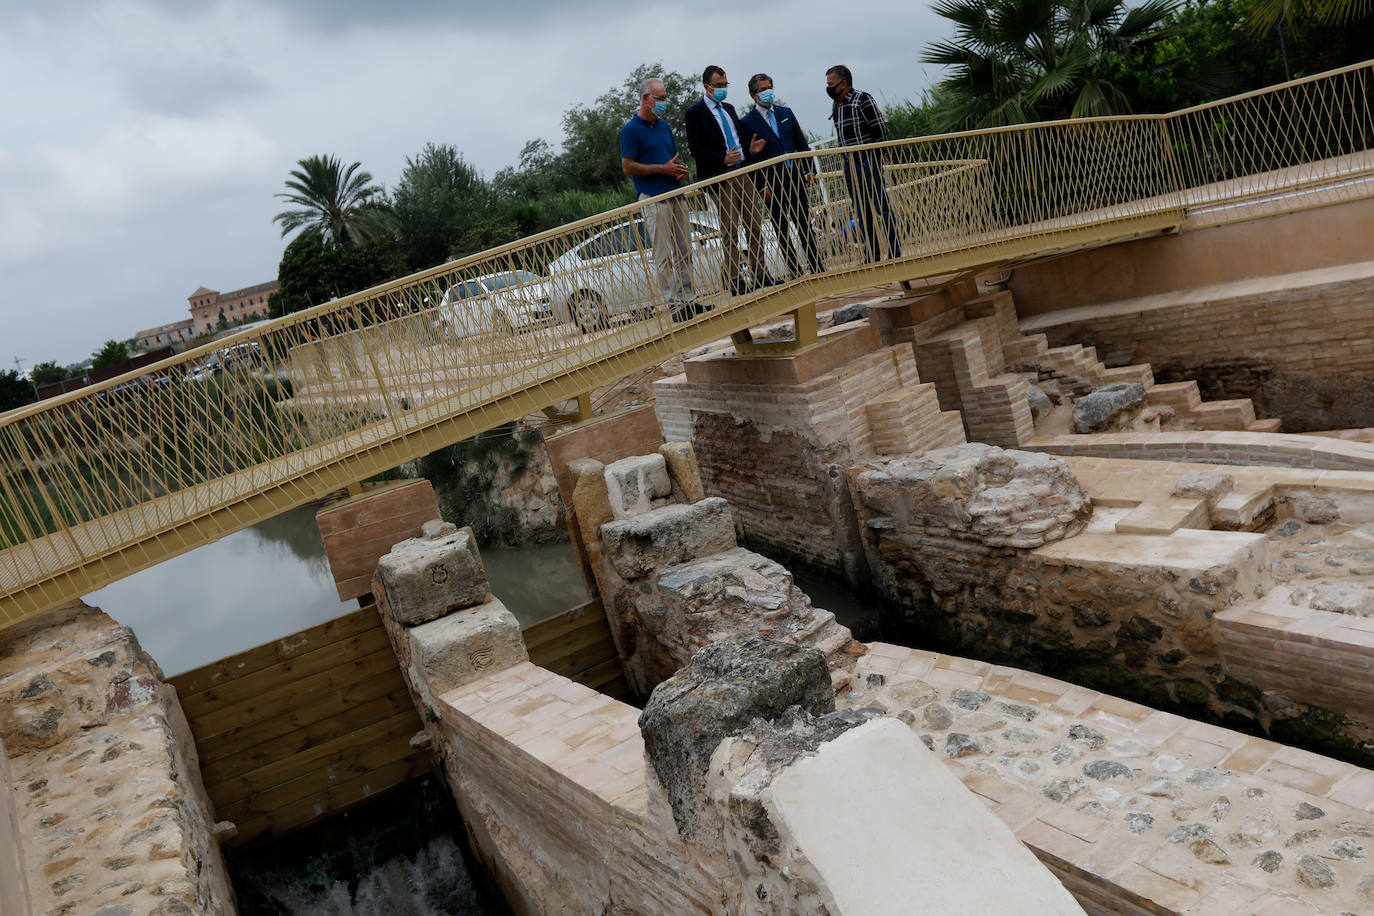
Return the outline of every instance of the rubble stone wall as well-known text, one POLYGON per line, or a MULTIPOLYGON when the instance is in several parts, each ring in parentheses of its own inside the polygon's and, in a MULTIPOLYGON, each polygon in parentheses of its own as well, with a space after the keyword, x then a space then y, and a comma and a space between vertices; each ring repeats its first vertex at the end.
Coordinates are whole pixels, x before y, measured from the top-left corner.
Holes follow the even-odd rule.
POLYGON ((195 746, 173 688, 162 682, 160 669, 142 650, 131 632, 98 610, 76 602, 5 631, 0 646, 0 740, 9 755, 10 792, 32 912, 59 916, 92 913, 225 914, 234 912, 232 889, 214 832, 210 804, 203 790, 195 746))
POLYGON ((877 461, 851 471, 857 510, 864 524, 871 564, 883 594, 917 634, 1017 665, 1070 672, 1078 679, 1171 705, 1202 707, 1218 713, 1229 708, 1211 618, 1236 603, 1256 597, 1269 556, 1263 536, 1236 532, 1182 532, 1167 540, 1142 536, 1083 533, 1090 508, 1066 464, 1056 459, 974 444, 912 458, 877 461), (993 473, 987 462, 1001 462, 993 473))

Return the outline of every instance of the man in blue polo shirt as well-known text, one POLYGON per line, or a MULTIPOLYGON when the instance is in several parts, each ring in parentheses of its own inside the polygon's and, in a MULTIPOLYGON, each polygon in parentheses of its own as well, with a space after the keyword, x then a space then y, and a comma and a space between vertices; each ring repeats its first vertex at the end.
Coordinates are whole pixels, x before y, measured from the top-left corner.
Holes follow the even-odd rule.
MULTIPOLYGON (((662 117, 667 108, 667 94, 662 80, 650 78, 640 86, 641 105, 621 130, 621 157, 623 173, 631 177, 640 201, 648 201, 677 189, 689 176, 686 166, 681 162, 671 128, 662 117)), ((686 203, 682 195, 645 204, 643 212, 649 229, 661 296, 669 304, 674 321, 686 320, 697 310, 694 300, 690 243, 690 226, 686 203)))

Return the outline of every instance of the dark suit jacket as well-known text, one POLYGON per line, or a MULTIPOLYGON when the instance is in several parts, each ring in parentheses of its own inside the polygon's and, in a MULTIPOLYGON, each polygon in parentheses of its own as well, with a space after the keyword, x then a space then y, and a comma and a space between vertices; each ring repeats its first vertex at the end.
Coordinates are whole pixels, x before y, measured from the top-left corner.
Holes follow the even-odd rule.
MULTIPOLYGON (((724 161, 727 149, 719 121, 705 99, 701 99, 685 111, 684 122, 689 148, 697 166, 698 180, 707 180, 728 171, 724 161)), ((736 138, 747 157, 748 147, 743 128, 732 105, 728 103, 720 103, 731 119, 736 138)), ((746 163, 743 159, 735 168, 741 167, 746 163)))
MULTIPOLYGON (((771 109, 778 124, 778 133, 774 133, 767 121, 761 108, 757 106, 741 120, 744 148, 748 150, 750 141, 756 135, 765 139, 765 145, 760 152, 749 157, 749 163, 759 162, 795 152, 809 151, 809 144, 795 116, 789 108, 775 104, 771 109)), ((764 169, 757 173, 757 182, 762 186, 778 179, 777 169, 764 169)), ((814 159, 805 158, 793 161, 794 167, 801 170, 800 174, 815 170, 814 159)))

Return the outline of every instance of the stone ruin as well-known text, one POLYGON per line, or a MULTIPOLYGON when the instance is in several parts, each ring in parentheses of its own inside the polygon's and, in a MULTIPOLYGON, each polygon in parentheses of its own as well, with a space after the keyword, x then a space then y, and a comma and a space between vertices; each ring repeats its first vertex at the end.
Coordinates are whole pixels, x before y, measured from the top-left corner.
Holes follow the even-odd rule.
POLYGON ((691 446, 679 443, 665 446, 659 454, 626 458, 607 465, 585 458, 569 465, 576 481, 572 503, 582 548, 590 563, 632 686, 643 695, 688 663, 697 650, 726 635, 747 632, 817 648, 840 669, 848 668, 863 649, 827 610, 814 607, 783 566, 755 552, 737 546, 735 520, 725 499, 703 496, 691 446))

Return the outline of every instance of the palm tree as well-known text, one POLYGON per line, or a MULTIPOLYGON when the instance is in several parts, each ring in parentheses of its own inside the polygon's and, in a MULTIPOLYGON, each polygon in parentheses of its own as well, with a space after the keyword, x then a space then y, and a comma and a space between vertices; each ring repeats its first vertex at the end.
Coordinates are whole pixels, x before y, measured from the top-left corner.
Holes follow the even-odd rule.
POLYGON ((1150 0, 1128 9, 1126 0, 934 0, 933 11, 955 24, 955 38, 930 44, 921 60, 950 67, 951 75, 939 85, 947 100, 935 118, 938 130, 992 127, 1052 118, 1101 116, 1130 112, 1131 102, 1113 80, 1113 63, 1176 33, 1171 17, 1178 0, 1150 0))
POLYGON ((274 195, 300 207, 279 213, 272 218, 281 224, 283 236, 299 228, 318 231, 326 238, 344 247, 351 247, 356 241, 365 241, 383 232, 386 227, 386 207, 383 188, 374 183, 371 174, 361 170, 358 161, 345 168, 337 157, 330 156, 312 156, 298 161, 299 169, 291 171, 291 180, 285 182, 289 192, 274 195))
POLYGON ((1374 10, 1374 0, 1251 0, 1246 5, 1247 23, 1255 32, 1266 32, 1277 24, 1291 25, 1296 21, 1306 18, 1311 18, 1321 22, 1338 23, 1363 17, 1374 10))

